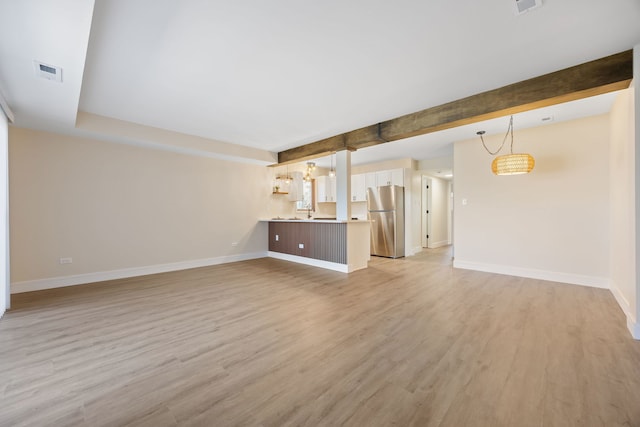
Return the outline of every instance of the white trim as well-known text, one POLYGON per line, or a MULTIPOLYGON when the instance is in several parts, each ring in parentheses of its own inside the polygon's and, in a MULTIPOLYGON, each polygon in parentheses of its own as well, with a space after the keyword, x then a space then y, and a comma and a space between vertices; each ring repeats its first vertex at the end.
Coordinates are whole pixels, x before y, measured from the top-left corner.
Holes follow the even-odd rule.
POLYGON ((518 267, 488 264, 476 262, 455 259, 452 265, 456 268, 474 270, 492 273, 550 281, 592 287, 606 289, 610 289, 610 281, 608 278, 567 273, 542 270, 518 267))
POLYGON ((628 301, 620 291, 616 284, 612 282, 610 290, 626 317, 627 321, 627 326, 629 331, 634 339, 640 340, 640 324, 638 324, 628 301))
MULTIPOLYGON (((310 258, 282 253, 278 252, 269 251, 267 256, 274 258, 287 261, 299 263, 303 264, 327 269, 344 273, 347 273, 358 270, 351 266, 344 264, 337 263, 310 258)), ((367 267, 361 267, 362 269, 367 267)))
POLYGON ((633 317, 628 300, 627 300, 613 281, 611 284, 610 290, 619 305, 624 313, 628 317, 633 317))
POLYGON ((14 123, 15 122, 15 118, 14 114, 10 108, 3 95, 2 91, 0 91, 0 110, 4 112, 5 115, 10 123, 14 123))
POLYGON ((632 336, 635 340, 640 340, 640 324, 636 322, 633 322, 631 318, 627 317, 627 326, 632 336))
POLYGON ((11 283, 11 291, 13 294, 18 293, 62 287, 79 285, 97 282, 168 272, 222 264, 259 258, 263 258, 267 256, 266 252, 250 253, 203 259, 185 261, 141 267, 137 267, 115 270, 49 278, 18 282, 11 283))
POLYGON ((442 241, 430 243, 429 248, 432 249, 433 249, 449 245, 450 243, 446 240, 444 240, 442 241))

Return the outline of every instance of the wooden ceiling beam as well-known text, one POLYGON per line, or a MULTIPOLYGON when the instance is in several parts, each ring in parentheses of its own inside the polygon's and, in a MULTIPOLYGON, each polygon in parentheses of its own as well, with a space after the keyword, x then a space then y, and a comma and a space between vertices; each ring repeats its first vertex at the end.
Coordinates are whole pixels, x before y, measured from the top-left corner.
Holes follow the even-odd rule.
POLYGON ((606 93, 628 88, 633 76, 633 51, 629 50, 623 52, 492 90, 376 124, 287 150, 278 153, 278 164, 285 164, 312 158, 347 149, 353 150, 473 123, 606 93))

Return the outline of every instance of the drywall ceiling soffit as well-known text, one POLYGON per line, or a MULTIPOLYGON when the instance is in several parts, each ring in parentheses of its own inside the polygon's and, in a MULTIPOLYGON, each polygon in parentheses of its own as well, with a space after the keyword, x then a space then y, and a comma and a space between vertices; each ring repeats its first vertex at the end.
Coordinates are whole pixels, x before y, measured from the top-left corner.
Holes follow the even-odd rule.
POLYGON ((80 111, 77 116, 76 129, 80 135, 117 142, 191 155, 221 159, 237 162, 250 163, 266 166, 274 163, 278 159, 276 154, 255 148, 222 142, 162 129, 146 126, 80 111))
POLYGON ((0 6, 0 83, 8 104, 14 113, 16 126, 47 130, 71 129, 74 125, 79 103, 86 55, 91 25, 94 2, 89 0, 83 1, 67 0, 51 1, 41 0, 7 1, 2 0, 0 6), (41 78, 36 75, 34 61, 56 66, 62 69, 62 83, 41 78))

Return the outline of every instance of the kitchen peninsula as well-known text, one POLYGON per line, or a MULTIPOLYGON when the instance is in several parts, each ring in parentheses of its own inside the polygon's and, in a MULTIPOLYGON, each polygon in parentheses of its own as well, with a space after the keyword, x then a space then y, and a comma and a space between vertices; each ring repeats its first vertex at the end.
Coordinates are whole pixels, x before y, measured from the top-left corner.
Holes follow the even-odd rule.
POLYGON ((368 220, 349 220, 345 221, 328 219, 283 219, 277 218, 263 221, 268 222, 269 256, 276 258, 348 273, 361 269, 366 268, 370 257, 370 225, 368 220))

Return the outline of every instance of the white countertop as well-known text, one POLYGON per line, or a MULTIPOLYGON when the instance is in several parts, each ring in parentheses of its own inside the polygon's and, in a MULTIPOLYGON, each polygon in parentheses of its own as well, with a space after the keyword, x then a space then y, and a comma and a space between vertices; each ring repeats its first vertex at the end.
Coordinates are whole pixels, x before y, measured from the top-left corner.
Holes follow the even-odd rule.
POLYGON ((259 222, 295 222, 324 223, 369 223, 369 220, 346 220, 324 219, 306 219, 298 218, 300 219, 286 218, 272 218, 270 219, 260 219, 259 222))

